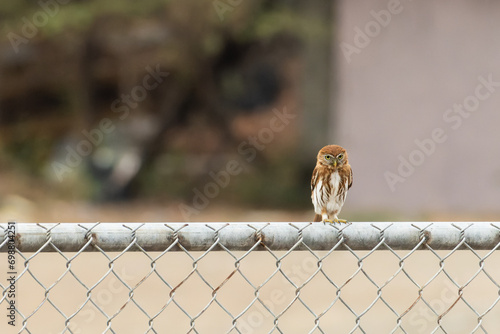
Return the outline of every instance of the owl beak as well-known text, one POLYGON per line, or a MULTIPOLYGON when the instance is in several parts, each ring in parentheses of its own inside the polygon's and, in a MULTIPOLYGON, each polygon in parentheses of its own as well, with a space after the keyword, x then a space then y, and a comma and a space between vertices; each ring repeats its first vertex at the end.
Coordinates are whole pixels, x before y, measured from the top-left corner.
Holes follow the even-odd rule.
POLYGON ((337 160, 334 160, 333 163, 335 169, 337 166, 337 160))

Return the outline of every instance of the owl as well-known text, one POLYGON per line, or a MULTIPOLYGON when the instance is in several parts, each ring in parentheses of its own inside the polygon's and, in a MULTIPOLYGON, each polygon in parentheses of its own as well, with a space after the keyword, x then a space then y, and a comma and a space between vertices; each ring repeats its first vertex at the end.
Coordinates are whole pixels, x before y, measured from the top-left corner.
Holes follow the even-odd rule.
POLYGON ((320 221, 332 223, 346 223, 346 221, 337 217, 345 201, 348 189, 352 186, 353 176, 351 166, 349 165, 347 153, 345 149, 337 145, 329 145, 322 148, 317 155, 317 161, 312 175, 311 184, 311 196, 315 212, 314 222, 320 221))

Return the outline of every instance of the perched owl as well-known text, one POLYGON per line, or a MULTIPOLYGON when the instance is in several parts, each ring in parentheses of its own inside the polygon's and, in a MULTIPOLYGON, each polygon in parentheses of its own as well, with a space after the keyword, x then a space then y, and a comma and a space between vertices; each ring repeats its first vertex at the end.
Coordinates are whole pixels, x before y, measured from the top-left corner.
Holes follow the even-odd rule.
POLYGON ((324 147, 318 152, 316 165, 311 180, 311 196, 315 211, 314 222, 320 221, 334 223, 347 222, 337 217, 345 201, 348 189, 351 187, 353 178, 352 169, 348 162, 348 157, 345 149, 336 145, 329 145, 324 147))

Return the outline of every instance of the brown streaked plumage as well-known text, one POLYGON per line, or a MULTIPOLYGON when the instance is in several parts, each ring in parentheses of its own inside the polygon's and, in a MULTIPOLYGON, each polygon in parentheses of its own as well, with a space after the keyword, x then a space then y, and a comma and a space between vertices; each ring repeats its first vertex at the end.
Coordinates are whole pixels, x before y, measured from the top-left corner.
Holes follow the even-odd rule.
POLYGON ((316 214, 314 218, 315 222, 321 221, 326 222, 347 222, 337 217, 344 203, 348 190, 352 185, 353 176, 351 166, 349 165, 347 153, 345 149, 337 145, 329 145, 324 147, 318 152, 316 165, 311 180, 311 196, 316 214))

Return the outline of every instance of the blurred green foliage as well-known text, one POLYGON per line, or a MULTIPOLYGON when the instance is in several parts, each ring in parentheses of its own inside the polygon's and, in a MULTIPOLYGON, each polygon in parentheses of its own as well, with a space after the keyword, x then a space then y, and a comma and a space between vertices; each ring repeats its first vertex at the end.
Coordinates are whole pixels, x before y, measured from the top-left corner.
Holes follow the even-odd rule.
MULTIPOLYGON (((249 61, 261 61, 257 46, 270 47, 280 36, 293 41, 296 46, 306 39, 326 37, 329 29, 302 11, 298 2, 256 0, 239 2, 221 1, 226 7, 222 12, 217 9, 217 1, 153 0, 144 2, 129 0, 76 0, 60 5, 57 0, 35 1, 0 1, 0 40, 8 46, 10 33, 22 35, 23 26, 41 11, 51 16, 32 40, 41 48, 25 63, 17 59, 4 65, 3 71, 19 82, 8 82, 9 93, 1 93, 4 83, 0 83, 0 125, 5 130, 0 149, 2 160, 33 175, 51 180, 50 164, 69 138, 79 140, 82 129, 91 129, 94 125, 93 120, 109 116, 109 106, 122 90, 119 80, 123 73, 112 72, 117 59, 105 53, 110 49, 99 50, 87 49, 97 43, 91 39, 107 42, 104 35, 122 31, 122 39, 141 45, 140 28, 153 24, 162 25, 168 35, 163 44, 141 46, 143 52, 120 55, 130 61, 124 65, 130 76, 140 76, 148 57, 154 62, 160 62, 174 72, 171 79, 178 95, 186 94, 185 101, 175 107, 187 109, 200 97, 190 95, 194 91, 208 91, 204 81, 219 80, 211 94, 220 99, 244 96, 251 86, 241 70, 249 63, 248 57, 240 56, 240 64, 232 65, 224 64, 224 71, 216 73, 211 77, 206 74, 216 70, 218 62, 237 57, 232 54, 226 55, 231 47, 243 55, 253 50, 255 57, 249 61), (93 57, 93 66, 80 72, 84 55, 93 57), (136 26, 139 35, 127 36, 130 31, 123 28, 136 26), (103 86, 98 93, 86 91, 86 86, 103 86), (102 99, 102 106, 89 104, 89 98, 102 99), (38 101, 33 98, 38 92, 49 97, 38 101), (23 109, 14 116, 8 116, 11 108, 23 109), (16 136, 12 128, 23 131, 24 135, 16 136), (94 75, 95 82, 88 83, 87 75, 94 75), (23 105, 20 101, 32 101, 23 105)), ((267 206, 294 206, 309 205, 308 175, 304 178, 302 167, 290 163, 290 152, 285 149, 280 156, 268 157, 249 172, 231 182, 228 191, 221 194, 220 200, 267 206)), ((165 155, 162 149, 151 153, 154 157, 143 164, 133 188, 133 196, 154 196, 167 193, 173 197, 190 200, 193 187, 203 185, 206 179, 193 180, 193 175, 182 171, 186 164, 186 153, 168 147, 169 172, 163 170, 165 155)), ((107 185, 82 164, 83 169, 77 171, 58 187, 77 196, 97 198, 107 185)), ((162 100, 150 97, 151 115, 162 105, 162 100)), ((219 101, 216 106, 225 105, 219 101)))

